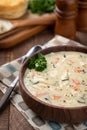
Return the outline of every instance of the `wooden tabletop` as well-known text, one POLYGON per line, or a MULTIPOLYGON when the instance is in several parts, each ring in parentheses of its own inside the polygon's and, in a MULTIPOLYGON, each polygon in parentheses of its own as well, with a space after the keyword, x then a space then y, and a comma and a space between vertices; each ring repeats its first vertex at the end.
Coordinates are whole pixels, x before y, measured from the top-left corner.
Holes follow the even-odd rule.
MULTIPOLYGON (((18 45, 12 48, 0 50, 0 65, 2 65, 13 60, 18 58, 22 56, 33 46, 37 44, 41 44, 41 45, 45 43, 54 37, 54 34, 53 29, 48 29, 32 37, 18 45)), ((16 108, 9 102, 8 105, 5 110, 1 113, 0 114, 0 130, 18 130, 16 129, 21 130, 33 130, 32 126, 30 126, 28 122, 26 120, 16 108)), ((2 95, 3 95, 0 91, 0 99, 2 95)))

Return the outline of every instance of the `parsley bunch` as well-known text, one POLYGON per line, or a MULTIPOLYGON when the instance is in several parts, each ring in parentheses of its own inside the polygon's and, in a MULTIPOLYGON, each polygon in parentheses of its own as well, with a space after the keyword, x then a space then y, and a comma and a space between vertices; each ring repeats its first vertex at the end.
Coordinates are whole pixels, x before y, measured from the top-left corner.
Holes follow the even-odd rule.
POLYGON ((55 7, 55 0, 32 0, 28 2, 28 7, 31 11, 33 13, 43 14, 44 13, 49 13, 53 12, 53 11, 55 7))
POLYGON ((40 71, 40 72, 44 70, 46 67, 47 69, 47 61, 45 57, 40 53, 38 53, 38 57, 36 58, 30 58, 30 60, 28 66, 29 69, 35 69, 36 71, 40 71))

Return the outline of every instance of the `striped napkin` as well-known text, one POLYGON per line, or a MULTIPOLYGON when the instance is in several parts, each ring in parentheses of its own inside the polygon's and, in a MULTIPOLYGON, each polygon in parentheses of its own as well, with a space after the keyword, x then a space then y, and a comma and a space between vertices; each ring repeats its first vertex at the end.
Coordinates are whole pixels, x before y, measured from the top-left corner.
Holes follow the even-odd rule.
MULTIPOLYGON (((50 121, 45 120, 39 116, 26 105, 23 100, 20 93, 19 89, 19 85, 18 83, 14 91, 11 96, 12 96, 11 98, 11 102, 21 113, 33 127, 35 130, 39 129, 37 130, 87 130, 87 122, 83 122, 83 123, 77 125, 65 124, 57 123, 50 121)), ((15 78, 19 73, 21 60, 22 60, 22 57, 18 59, 11 62, 0 67, 0 81, 4 82, 2 83, 4 84, 0 83, 0 89, 4 94, 6 90, 6 89, 15 78)), ((52 46, 56 46, 61 44, 66 45, 66 44, 68 45, 72 44, 73 45, 79 45, 83 46, 77 42, 70 40, 61 36, 58 35, 56 36, 51 40, 47 43, 43 45, 43 49, 44 48, 52 46)))

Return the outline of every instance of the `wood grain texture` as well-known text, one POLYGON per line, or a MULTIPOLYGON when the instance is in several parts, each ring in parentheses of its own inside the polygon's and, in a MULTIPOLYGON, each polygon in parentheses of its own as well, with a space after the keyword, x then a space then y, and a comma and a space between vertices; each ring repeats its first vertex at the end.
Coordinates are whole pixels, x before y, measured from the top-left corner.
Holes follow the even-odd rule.
POLYGON ((76 19, 75 21, 77 14, 77 7, 78 5, 77 0, 72 0, 72 2, 67 0, 63 1, 59 0, 56 0, 56 7, 55 11, 57 18, 55 28, 55 33, 61 35, 70 39, 75 40, 76 38, 76 19))
POLYGON ((21 114, 18 110, 17 112, 17 109, 12 105, 10 105, 10 118, 9 122, 10 120, 9 125, 9 130, 18 130, 16 129, 21 130, 27 130, 29 127, 29 130, 35 130, 33 128, 26 120, 21 114), (14 113, 15 113, 15 114, 14 115, 14 113))
MULTIPOLYGON (((10 109, 9 108, 9 103, 5 110, 1 113, 0 114, 0 130, 8 130, 9 126, 9 113, 10 109)), ((0 96, 1 98, 2 94, 0 91, 0 96)))
POLYGON ((49 25, 47 26, 55 24, 56 19, 56 15, 54 13, 52 14, 47 14, 42 16, 38 16, 37 18, 26 19, 14 20, 10 22, 13 24, 13 28, 10 29, 13 29, 17 28, 28 27, 36 26, 40 25, 38 26, 43 25, 49 25))
POLYGON ((87 34, 87 1, 82 0, 78 0, 78 14, 76 20, 77 18, 76 27, 77 25, 77 30, 82 32, 86 32, 87 34))
POLYGON ((10 38, 9 36, 5 38, 0 40, 0 46, 1 50, 3 48, 9 48, 16 45, 20 43, 28 38, 33 37, 31 36, 35 35, 40 32, 46 29, 48 27, 46 26, 36 26, 32 28, 25 28, 17 32, 16 34, 10 35, 10 38))
POLYGON ((10 20, 13 25, 12 29, 8 31, 1 34, 0 35, 0 49, 5 48, 9 48, 14 46, 31 37, 44 30, 48 27, 52 26, 54 27, 56 19, 56 15, 54 13, 52 14, 45 14, 40 16, 35 14, 35 15, 31 13, 28 13, 27 12, 26 17, 18 19, 19 20, 10 20))

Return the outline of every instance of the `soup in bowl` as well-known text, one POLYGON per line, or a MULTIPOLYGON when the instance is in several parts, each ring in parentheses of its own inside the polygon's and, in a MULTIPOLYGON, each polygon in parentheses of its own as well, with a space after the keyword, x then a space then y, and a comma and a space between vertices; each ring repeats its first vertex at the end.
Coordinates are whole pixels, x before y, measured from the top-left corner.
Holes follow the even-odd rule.
POLYGON ((21 69, 20 74, 20 88, 22 96, 27 105, 34 111, 39 115, 44 118, 49 120, 58 122, 75 123, 79 123, 87 120, 87 48, 83 47, 71 46, 55 46, 57 47, 52 47, 42 50, 39 54, 35 54, 25 62, 21 69), (40 58, 42 57, 41 61, 37 62, 39 55, 41 55, 40 58), (38 65, 38 63, 41 63, 41 66, 38 65), (34 60, 34 64, 30 64, 33 62, 34 60), (45 59, 45 61, 42 60, 45 59))

